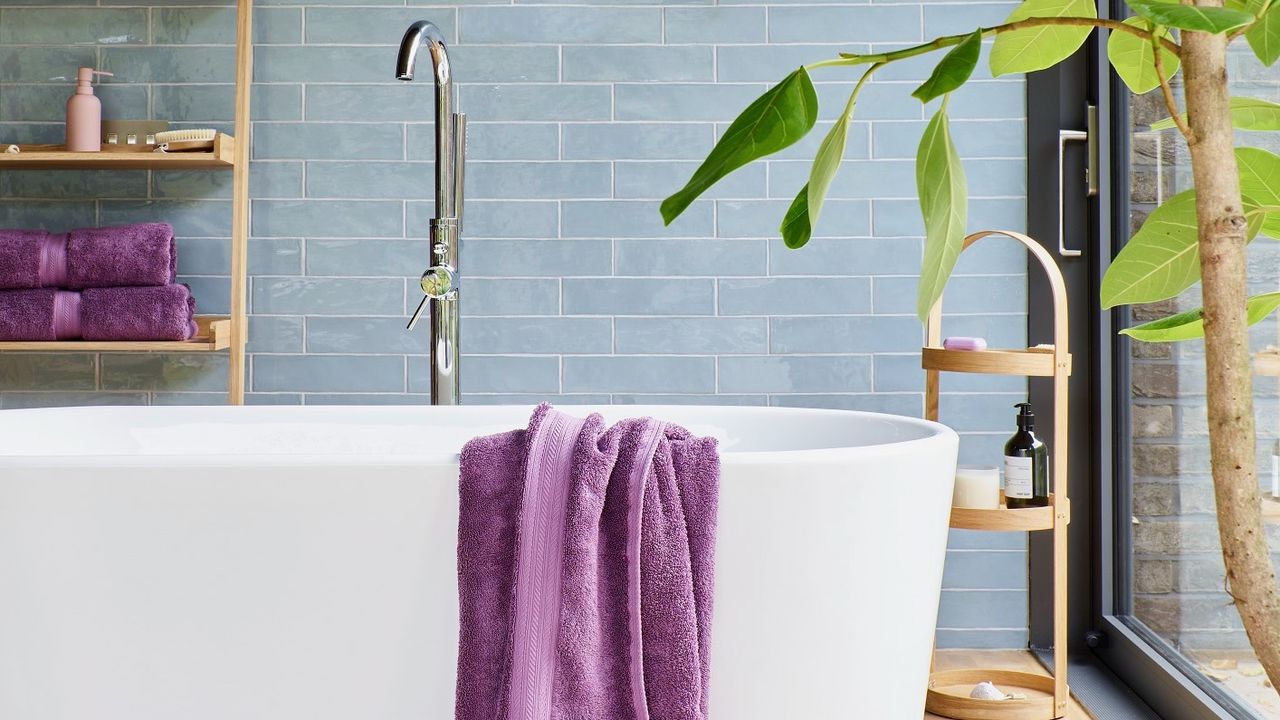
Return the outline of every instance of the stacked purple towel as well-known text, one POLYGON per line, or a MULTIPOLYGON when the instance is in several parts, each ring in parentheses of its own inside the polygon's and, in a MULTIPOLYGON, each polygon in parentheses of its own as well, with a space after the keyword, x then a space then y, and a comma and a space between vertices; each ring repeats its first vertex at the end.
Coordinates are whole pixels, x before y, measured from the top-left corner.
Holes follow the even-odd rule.
POLYGON ((145 223, 110 227, 79 229, 63 234, 53 234, 37 230, 0 230, 0 289, 59 288, 78 290, 94 287, 157 286, 174 283, 176 268, 175 236, 172 226, 166 223, 145 223))
POLYGON ((44 341, 81 339, 103 341, 189 340, 196 333, 194 301, 187 286, 175 284, 176 256, 173 227, 162 222, 78 230, 59 235, 37 230, 0 230, 0 341, 44 341))

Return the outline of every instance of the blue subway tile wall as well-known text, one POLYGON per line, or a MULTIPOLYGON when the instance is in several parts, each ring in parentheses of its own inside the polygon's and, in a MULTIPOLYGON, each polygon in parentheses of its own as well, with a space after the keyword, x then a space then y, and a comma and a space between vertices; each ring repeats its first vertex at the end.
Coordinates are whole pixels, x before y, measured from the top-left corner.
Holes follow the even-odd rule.
MULTIPOLYGON (((888 67, 867 86, 849 132, 846 160, 809 247, 788 251, 777 238, 777 223, 807 174, 807 164, 851 87, 849 71, 815 71, 822 108, 816 131, 775 158, 739 170, 666 228, 657 213, 660 200, 683 183, 742 107, 797 64, 849 51, 883 50, 1001 20, 1014 2, 707 0, 475 0, 450 3, 397 0, 259 0, 255 15, 249 401, 262 404, 425 403, 426 337, 402 331, 427 254, 433 157, 430 83, 399 83, 391 77, 396 47, 407 23, 422 18, 436 21, 451 42, 461 106, 470 116, 468 187, 463 250, 463 385, 469 403, 693 403, 833 407, 918 415, 922 411, 921 330, 913 309, 923 233, 915 198, 913 155, 929 113, 909 93, 932 68, 932 57, 888 67)), ((177 126, 230 128, 234 0, 0 0, 0 143, 59 142, 69 77, 82 64, 116 72, 98 87, 106 118, 167 119, 177 126)), ((0 177, 0 226, 54 229, 154 219, 173 221, 180 237, 180 276, 194 287, 203 311, 226 311, 230 175, 193 172, 6 173, 0 177)), ((0 406, 221 403, 225 357, 0 354, 0 406)), ((983 64, 952 102, 953 132, 970 178, 972 228, 1025 226, 1025 102, 1020 78, 992 79, 983 64)), ((938 640, 941 646, 1006 647, 1025 644, 1025 541, 958 531, 952 537, 938 640)), ((946 331, 1018 346, 1025 339, 1025 260, 1014 244, 990 240, 962 256, 948 299, 946 331)), ((961 376, 944 380, 943 418, 963 433, 962 461, 996 460, 1024 385, 1016 379, 961 376)))

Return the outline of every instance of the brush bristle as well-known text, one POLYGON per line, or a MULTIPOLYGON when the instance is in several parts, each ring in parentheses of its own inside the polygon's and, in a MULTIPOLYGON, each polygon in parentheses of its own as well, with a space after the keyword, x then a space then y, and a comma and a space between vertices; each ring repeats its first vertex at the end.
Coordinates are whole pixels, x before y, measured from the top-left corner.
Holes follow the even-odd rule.
POLYGON ((160 144, 178 142, 200 141, 213 140, 216 135, 216 130, 212 129, 186 129, 182 130, 173 130, 160 132, 155 134, 155 143, 160 144))

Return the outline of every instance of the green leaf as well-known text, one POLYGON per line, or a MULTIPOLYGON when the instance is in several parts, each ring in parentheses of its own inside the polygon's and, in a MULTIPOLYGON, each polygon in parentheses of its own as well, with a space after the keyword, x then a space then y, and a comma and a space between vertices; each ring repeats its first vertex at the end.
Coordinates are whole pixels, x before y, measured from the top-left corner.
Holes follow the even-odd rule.
POLYGON ((1101 304, 1104 309, 1123 304, 1154 302, 1176 296, 1199 279, 1199 261, 1197 247, 1198 232, 1196 222, 1195 193, 1193 188, 1174 195, 1150 214, 1141 227, 1115 257, 1103 278, 1100 293, 1101 304))
MULTIPOLYGON (((1138 231, 1115 257, 1103 278, 1100 294, 1102 307, 1106 309, 1117 305, 1155 302, 1176 296, 1200 279, 1196 198, 1194 189, 1188 189, 1173 196, 1151 213, 1138 231)), ((1265 207, 1251 196, 1243 198, 1249 238, 1253 238, 1262 226, 1265 207)))
POLYGON ((1275 63, 1280 57, 1280 4, 1275 4, 1264 15, 1247 30, 1245 36, 1248 43, 1259 60, 1265 65, 1269 67, 1275 63))
POLYGON ((695 199, 727 174, 752 161, 776 152, 796 142, 809 132, 816 122, 818 106, 816 93, 807 71, 802 66, 759 97, 739 115, 683 188, 666 199, 660 207, 664 222, 667 226, 686 209, 695 199))
MULTIPOLYGON (((989 59, 990 67, 994 76, 1045 69, 1069 57, 1084 43, 1092 29, 1091 27, 1060 26, 1046 25, 1000 33, 996 37, 989 59)), ((1004 22, 1009 23, 1036 17, 1074 17, 1097 18, 1095 0, 1024 0, 1004 22)))
MULTIPOLYGON (((1241 130, 1258 131, 1273 131, 1280 130, 1280 104, 1260 99, 1244 97, 1232 97, 1230 101, 1232 122, 1234 127, 1241 130)), ((1152 130, 1163 130, 1175 128, 1176 124, 1172 118, 1166 118, 1150 125, 1152 130)), ((1186 116, 1184 112, 1182 116, 1185 121, 1186 116)))
POLYGON ((797 249, 802 247, 810 240, 812 228, 809 217, 808 208, 808 192, 809 184, 805 184, 789 207, 780 226, 780 232, 786 246, 791 249, 797 249))
POLYGON ((918 315, 923 322, 931 309, 941 295, 962 248, 967 221, 967 189, 963 167, 950 135, 945 101, 927 126, 919 146, 916 164, 917 189, 926 232, 926 239, 917 302, 918 315))
POLYGON ((849 127, 855 105, 857 89, 855 89, 844 111, 821 142, 810 171, 809 181, 806 186, 808 223, 811 227, 816 225, 829 187, 840 165, 844 155, 849 127))
MULTIPOLYGON (((1121 333, 1146 342, 1167 342, 1201 338, 1204 336, 1203 317, 1203 308, 1198 308, 1122 330, 1121 333)), ((1280 292, 1273 292, 1250 297, 1247 301, 1247 319, 1250 326, 1259 322, 1280 307, 1280 292)))
POLYGON ((1266 211, 1259 203, 1249 196, 1242 193, 1242 201, 1247 227, 1248 237, 1251 242, 1257 236, 1258 236, 1265 225, 1268 215, 1266 211))
POLYGON ((1224 4, 1229 8, 1248 12, 1256 17, 1261 9, 1266 5, 1267 0, 1226 0, 1224 4))
POLYGON ((1180 29, 1213 33, 1224 33, 1244 27, 1254 22, 1255 16, 1247 11, 1222 7, 1186 5, 1158 0, 1126 0, 1127 4, 1140 15, 1162 26, 1175 27, 1180 29))
MULTIPOLYGON (((1127 32, 1114 31, 1110 33, 1107 47, 1108 57, 1117 73, 1134 94, 1143 94, 1152 90, 1159 86, 1159 78, 1154 65, 1154 50, 1151 42, 1127 32)), ((1178 71, 1180 64, 1179 57, 1161 45, 1161 57, 1166 76, 1171 77, 1178 71)), ((1132 17, 1123 21, 1125 24, 1149 31, 1152 26, 1150 22, 1142 18, 1132 17)), ((1157 33, 1159 37, 1168 38, 1170 33, 1162 27, 1157 33)))
POLYGON ((977 64, 980 55, 982 39, 982 32, 980 28, 947 53, 937 65, 928 79, 913 92, 912 96, 925 103, 961 87, 970 77, 977 64))
POLYGON ((1275 239, 1280 239, 1280 157, 1268 151, 1256 148, 1236 148, 1237 163, 1239 167, 1242 194, 1258 204, 1266 215, 1261 227, 1261 233, 1275 239))

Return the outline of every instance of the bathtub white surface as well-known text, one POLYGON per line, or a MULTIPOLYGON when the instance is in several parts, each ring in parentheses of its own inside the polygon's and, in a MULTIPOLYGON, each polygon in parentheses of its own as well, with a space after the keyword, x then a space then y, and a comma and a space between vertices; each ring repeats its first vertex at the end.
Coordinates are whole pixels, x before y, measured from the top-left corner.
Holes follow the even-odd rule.
MULTIPOLYGON (((0 717, 28 720, 260 720, 420 720, 452 717, 457 625, 455 558, 458 448, 470 437, 524 426, 530 407, 407 408, 403 407, 89 408, 0 412, 0 717)), ((941 425, 877 414, 778 408, 673 407, 564 407, 569 412, 602 411, 609 420, 649 413, 721 439, 723 465, 713 646, 712 717, 727 720, 847 717, 914 720, 920 718, 944 555, 957 437, 941 425)))

